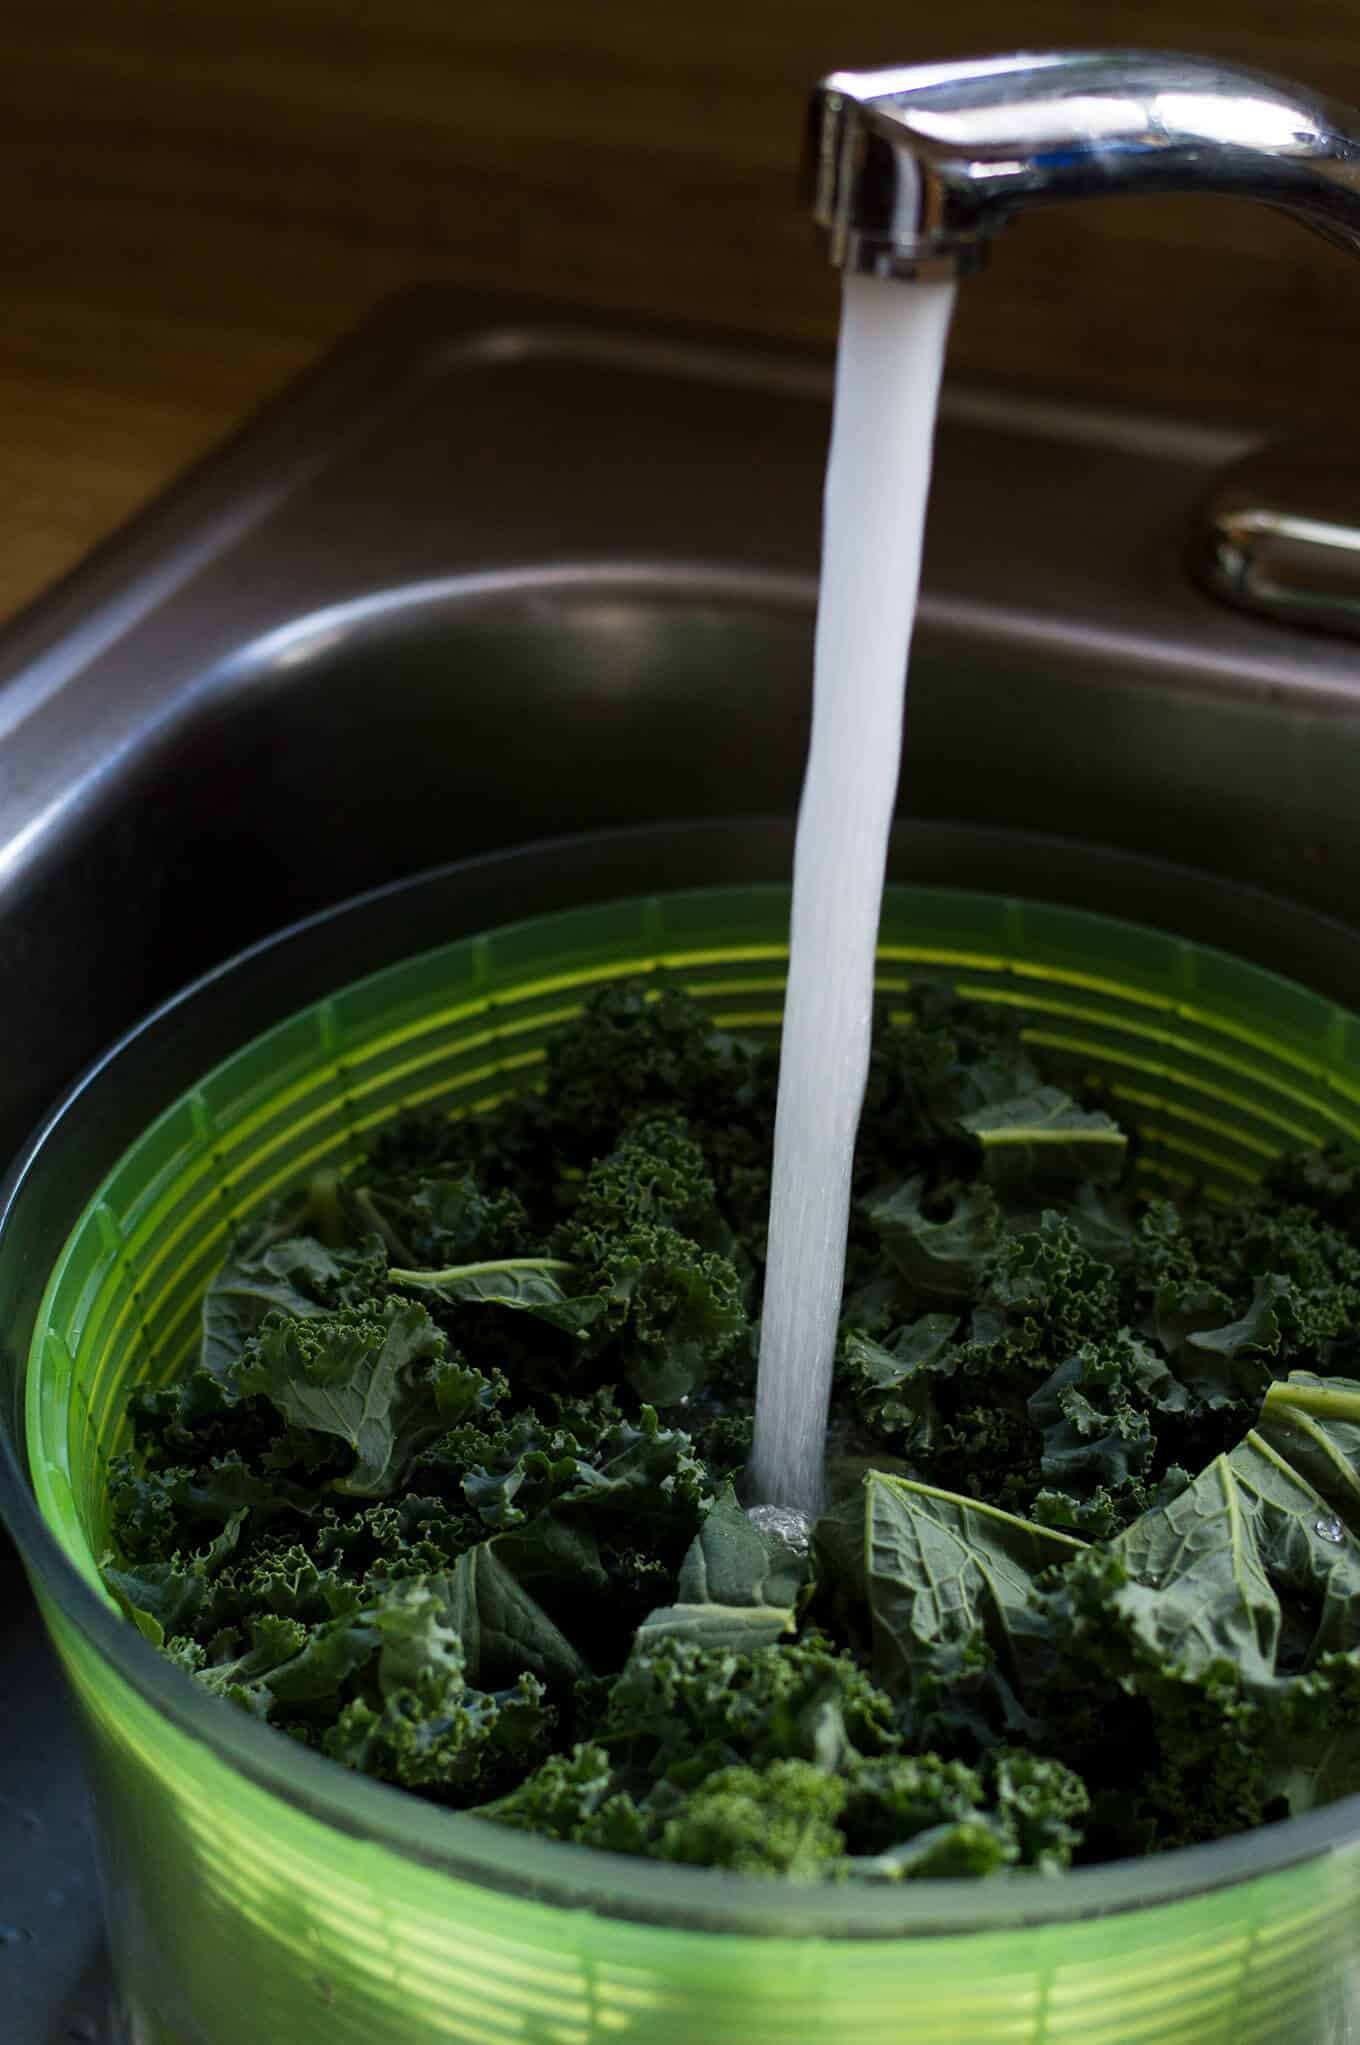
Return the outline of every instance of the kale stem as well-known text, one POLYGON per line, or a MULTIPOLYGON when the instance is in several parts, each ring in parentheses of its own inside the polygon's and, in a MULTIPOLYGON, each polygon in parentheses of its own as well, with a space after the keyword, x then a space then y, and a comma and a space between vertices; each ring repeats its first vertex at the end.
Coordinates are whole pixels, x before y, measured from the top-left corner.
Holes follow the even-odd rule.
POLYGON ((345 1223, 340 1197, 340 1175, 335 1169, 314 1173, 308 1184, 306 1202, 306 1216, 315 1233, 326 1247, 337 1248, 345 1242, 345 1223))
POLYGON ((387 1274, 388 1278, 399 1283, 438 1287, 464 1278, 524 1271, 539 1271, 555 1273, 570 1273, 577 1268, 570 1260, 550 1258, 511 1258, 456 1265, 437 1270, 422 1270, 390 1268, 387 1274))
POLYGON ((389 1257, 404 1260, 409 1254, 407 1247, 382 1213, 369 1189, 363 1186, 352 1188, 351 1198, 356 1212, 381 1239, 389 1257))
POLYGON ((1288 1407, 1306 1412, 1317 1417, 1360 1421, 1360 1398, 1354 1391, 1346 1392, 1327 1387, 1299 1385, 1286 1381, 1276 1381, 1267 1390, 1263 1411, 1288 1407))

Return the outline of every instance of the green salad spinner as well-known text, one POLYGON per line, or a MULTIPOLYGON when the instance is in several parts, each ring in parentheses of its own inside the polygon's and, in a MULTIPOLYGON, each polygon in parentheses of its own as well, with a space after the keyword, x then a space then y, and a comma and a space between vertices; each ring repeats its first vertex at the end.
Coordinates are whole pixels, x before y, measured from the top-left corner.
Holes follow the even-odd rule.
MULTIPOLYGON (((127 1444, 129 1390, 175 1377, 193 1353, 201 1293, 239 1223, 320 1167, 343 1165, 401 1107, 472 1108, 532 1082, 548 1036, 602 983, 663 973, 736 1031, 778 1031, 785 969, 788 897, 740 833, 711 839, 707 867, 754 880, 662 891, 672 855, 559 852, 428 877, 317 920, 235 961, 162 1011, 89 1074, 47 1126, 11 1181, 0 1220, 0 1339, 4 1343, 3 1502, 78 1707, 98 1817, 110 1940, 126 2037, 139 2045, 779 2045, 793 2037, 854 2045, 1339 2045, 1349 2038, 1360 1891, 1360 1799, 1216 1844, 1060 1875, 806 1888, 621 1857, 517 1834, 351 1774, 208 1695, 123 1620, 101 1586, 108 1460, 127 1444)), ((1029 1033, 1100 1075, 1140 1133, 1141 1167, 1154 1183, 1249 1184, 1273 1155, 1305 1142, 1360 1142, 1360 1022, 1333 1001, 1224 950, 1117 917, 938 881, 969 869, 936 835, 884 901, 879 991, 901 1005, 926 978, 1023 1012, 1029 1033)), ((1240 898, 1222 929, 1270 932, 1240 898)), ((1283 919, 1281 945, 1308 937, 1298 919, 1283 919)), ((1161 879, 1168 917, 1189 918, 1161 879)))

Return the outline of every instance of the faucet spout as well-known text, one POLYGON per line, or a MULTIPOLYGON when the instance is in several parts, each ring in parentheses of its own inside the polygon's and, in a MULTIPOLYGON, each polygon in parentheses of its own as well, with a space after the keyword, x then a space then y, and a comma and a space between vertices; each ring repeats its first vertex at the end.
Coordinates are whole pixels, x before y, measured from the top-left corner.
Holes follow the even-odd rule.
POLYGON ((994 233, 1028 209, 1076 199, 1157 192, 1220 193, 1250 198, 1286 210, 1320 233, 1360 255, 1360 115, 1300 86, 1251 70, 1169 53, 1110 51, 1007 55, 958 63, 832 74, 815 89, 810 110, 806 168, 815 217, 827 236, 832 262, 852 272, 921 280, 963 275, 981 266, 994 233))

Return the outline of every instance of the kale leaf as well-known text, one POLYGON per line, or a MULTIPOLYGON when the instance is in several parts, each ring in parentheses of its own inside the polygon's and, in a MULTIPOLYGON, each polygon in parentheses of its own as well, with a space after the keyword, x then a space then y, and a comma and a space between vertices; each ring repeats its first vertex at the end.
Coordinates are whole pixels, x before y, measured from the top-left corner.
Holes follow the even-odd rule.
POLYGON ((391 1298, 383 1303, 305 1315, 270 1314, 243 1351, 233 1378, 241 1395, 266 1397, 291 1427, 340 1440, 354 1453, 352 1467, 334 1481, 336 1489, 359 1495, 384 1495, 392 1490, 421 1438, 434 1432, 439 1421, 436 1367, 447 1357, 447 1343, 424 1309, 391 1298))
POLYGON ((1035 1583, 1042 1571, 1081 1549, 1072 1537, 972 1501, 871 1469, 859 1489, 818 1523, 818 1544, 828 1572, 850 1590, 868 1618, 867 1650, 873 1675, 901 1707, 905 1720, 927 1738, 942 1731, 936 1721, 946 1698, 945 1715, 961 1717, 979 1744, 1033 1727, 1022 1703, 1037 1650, 1047 1645, 1047 1631, 1032 1602, 1035 1583))
POLYGON ((350 1171, 320 1173, 239 1237, 205 1293, 198 1350, 179 1379, 133 1395, 134 1446, 112 1466, 106 1584, 128 1618, 209 1694, 342 1763, 490 1821, 582 1845, 775 1879, 881 1883, 1041 1871, 1217 1837, 1360 1791, 1360 1166, 1333 1151, 1280 1161, 1244 1195, 1148 1198, 1132 1142, 1078 1074, 1040 1061, 1022 1015, 916 985, 905 1022, 876 1021, 859 1146, 829 1444, 830 1505, 805 1547, 745 1511, 777 1066, 772 1048, 724 1033, 674 985, 630 981, 599 994, 551 1045, 541 1083, 478 1115, 399 1115, 350 1171))
POLYGON ((272 1218, 251 1238, 246 1239, 209 1283, 202 1310, 201 1368, 212 1378, 223 1381, 239 1359, 246 1341, 272 1312, 281 1311, 291 1317, 312 1317, 340 1304, 364 1300, 378 1275, 381 1262, 367 1242, 350 1251, 337 1250, 310 1236, 286 1234, 280 1239, 277 1234, 278 1222, 272 1218))
POLYGON ((1127 1136, 1106 1113, 1080 1109, 1061 1089, 1043 1085, 1025 1095, 976 1108, 960 1118, 960 1128, 980 1150, 984 1182, 1012 1189, 1029 1181, 1104 1184, 1118 1181, 1126 1164, 1127 1136))
POLYGON ((652 1612, 638 1629, 637 1645, 644 1650, 664 1634, 693 1640, 708 1648, 750 1648, 795 1631, 795 1608, 806 1571, 805 1559, 777 1532, 758 1528, 740 1506, 730 1483, 708 1512, 680 1568, 675 1603, 652 1612))

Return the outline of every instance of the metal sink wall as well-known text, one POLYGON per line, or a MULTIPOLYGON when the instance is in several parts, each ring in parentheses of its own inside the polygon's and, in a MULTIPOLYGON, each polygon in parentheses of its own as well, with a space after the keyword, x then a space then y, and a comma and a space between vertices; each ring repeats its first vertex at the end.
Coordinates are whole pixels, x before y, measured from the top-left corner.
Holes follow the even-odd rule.
MULTIPOLYGON (((157 999, 242 943, 355 890, 473 851, 618 823, 794 808, 806 741, 821 482, 828 425, 827 365, 443 291, 403 301, 0 640, 0 971, 7 1051, 0 1063, 0 1159, 73 1072, 157 999)), ((918 816, 979 819, 1163 854, 1344 914, 1360 896, 1360 687, 1348 649, 1222 612, 1188 585, 1179 561, 1186 516, 1209 473, 1246 444, 1243 436, 953 392, 940 436, 900 806, 918 816)))

